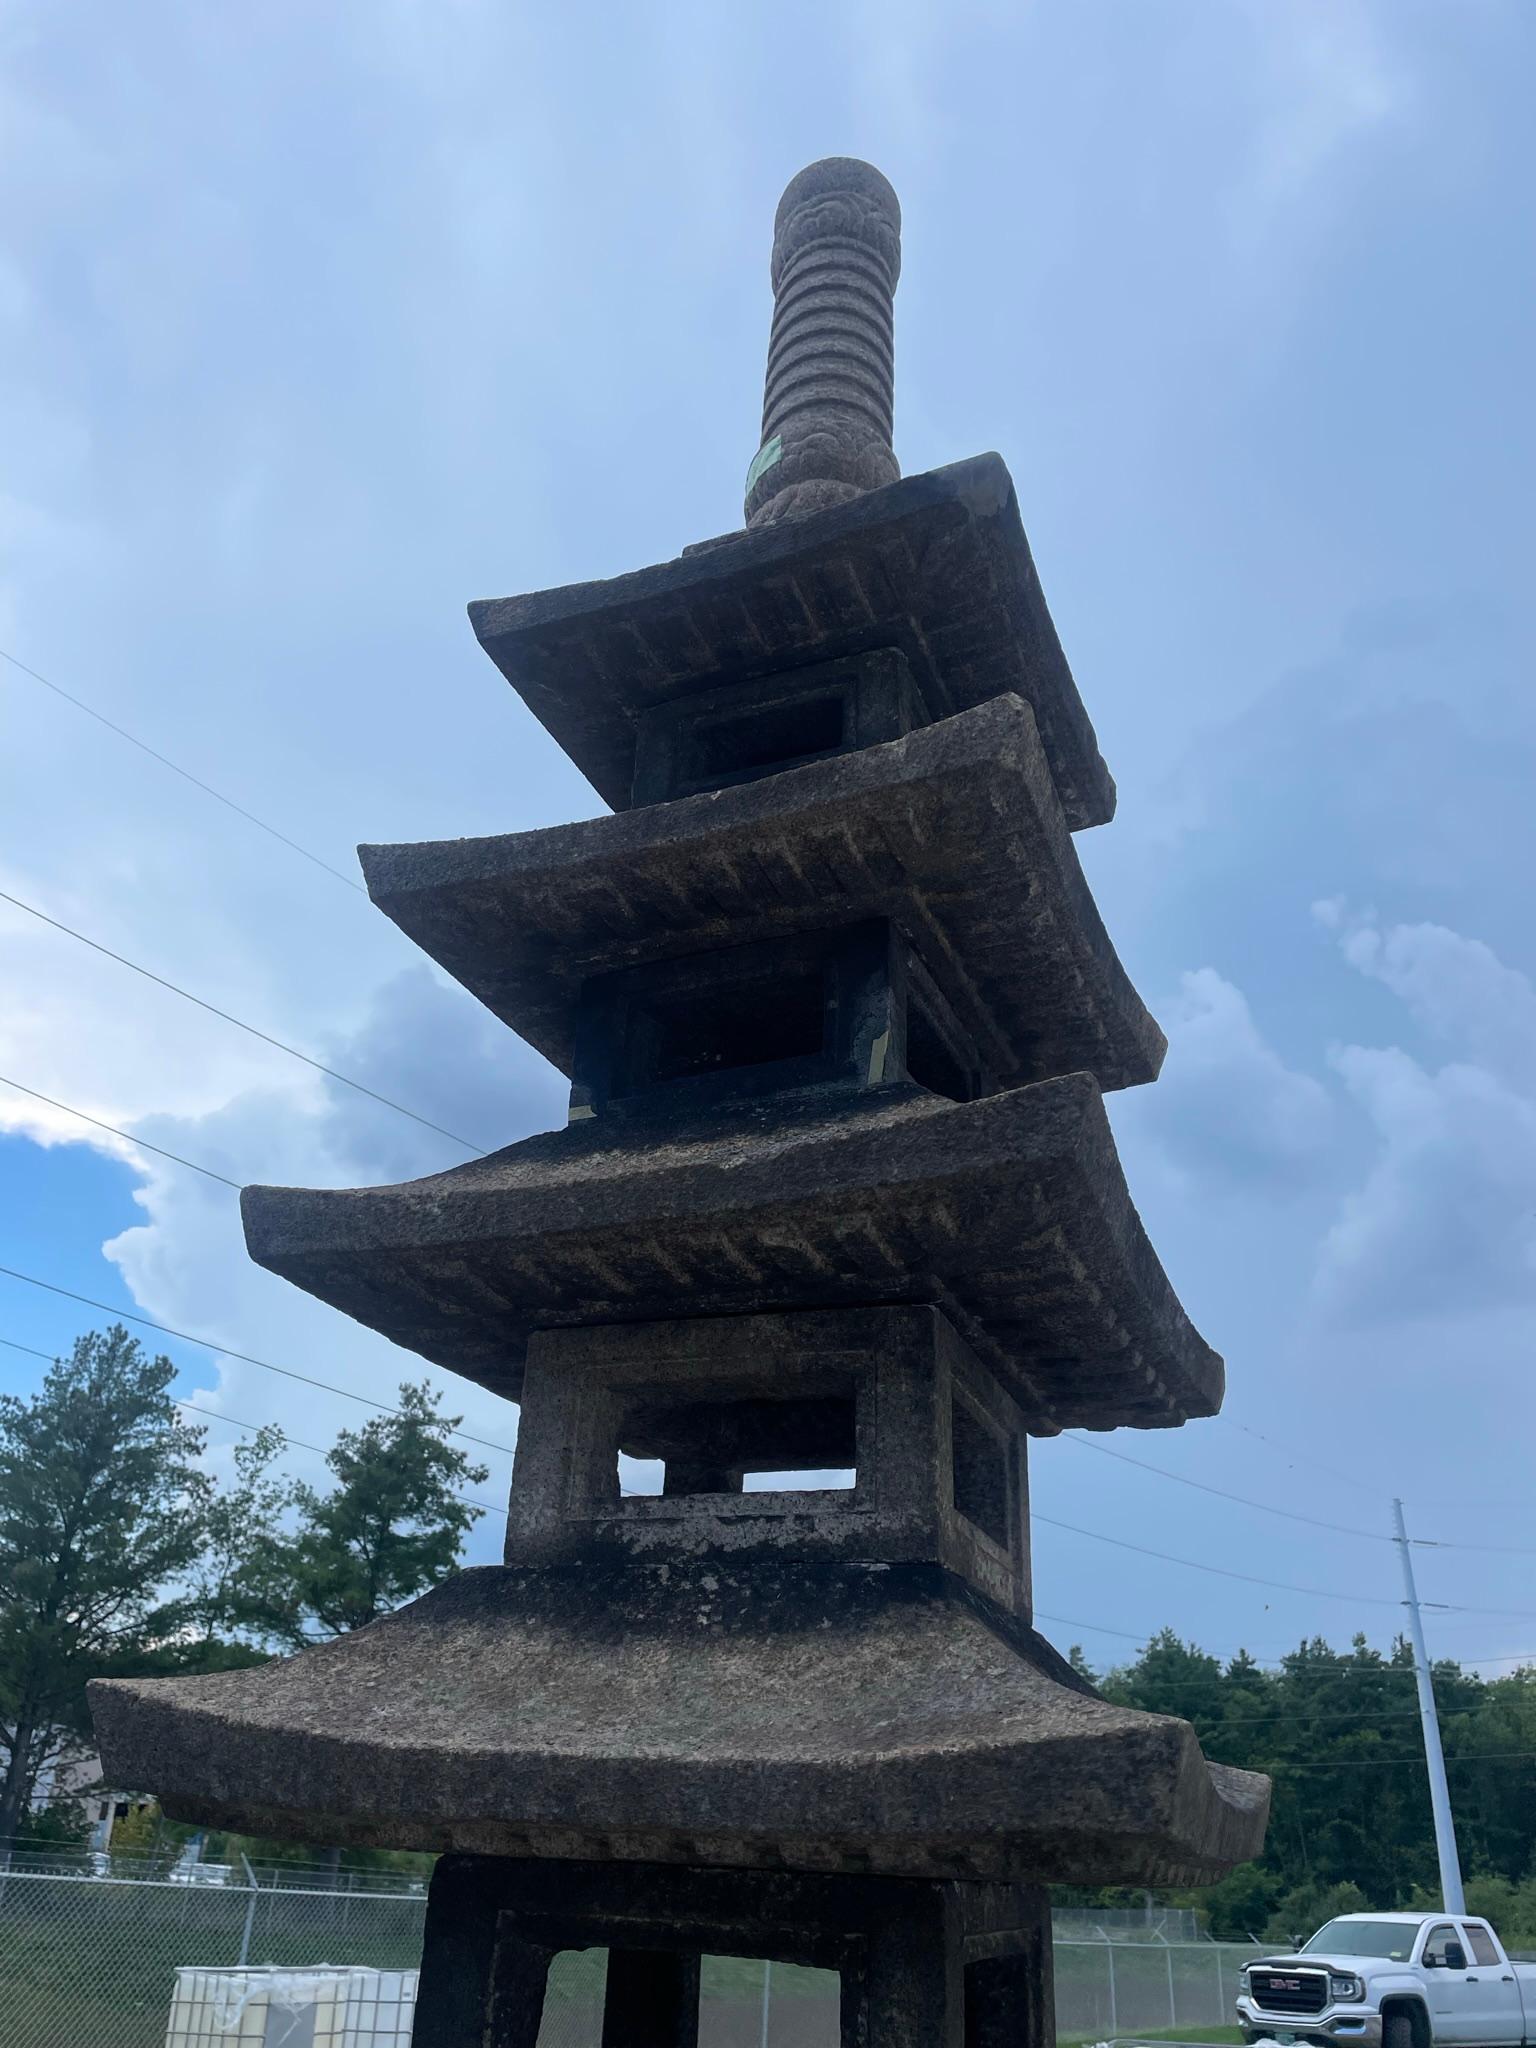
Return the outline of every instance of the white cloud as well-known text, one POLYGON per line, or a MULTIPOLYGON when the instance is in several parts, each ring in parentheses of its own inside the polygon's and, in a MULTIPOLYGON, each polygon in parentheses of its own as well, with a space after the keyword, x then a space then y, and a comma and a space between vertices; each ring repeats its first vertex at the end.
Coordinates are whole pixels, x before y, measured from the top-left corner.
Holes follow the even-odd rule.
POLYGON ((1374 1049, 1353 1046, 1338 1049, 1332 1061, 1378 1135, 1381 1153, 1363 1185, 1349 1196, 1325 1241, 1317 1279, 1324 1304, 1348 1316, 1407 1316, 1489 1308, 1536 1295, 1536 1103, 1506 1087, 1484 1069, 1457 1063, 1429 1073, 1400 1048, 1374 1049))
POLYGON ((1343 956, 1358 972, 1385 985, 1406 1004, 1414 1018, 1439 1040, 1455 1047, 1511 1084, 1527 1088, 1536 1086, 1536 990, 1526 976, 1503 963, 1487 944, 1436 924, 1397 925, 1385 930, 1369 913, 1355 921, 1332 904, 1324 921, 1340 931, 1343 956))
POLYGON ((1433 1069, 1402 1047, 1337 1046, 1329 1060, 1371 1125, 1380 1147, 1366 1179, 1346 1200, 1323 1245, 1316 1281, 1319 1299, 1332 1311, 1357 1320, 1491 1310, 1536 1296, 1536 991, 1525 976, 1501 962, 1487 945, 1435 924, 1382 926, 1371 916, 1354 920, 1337 904, 1320 920, 1336 931, 1343 956, 1357 972, 1392 989, 1418 1025, 1460 1055, 1433 1069))
POLYGON ((1163 1072, 1143 1111, 1165 1154, 1176 1167, 1217 1172, 1275 1184, 1290 1184, 1329 1142, 1334 1121, 1328 1092, 1316 1078, 1290 1068, 1259 1031, 1243 992, 1209 966, 1182 974, 1178 996, 1158 1009, 1170 1043, 1163 1072))
MULTIPOLYGON (((328 1063, 485 1152, 564 1120, 566 1085, 553 1068, 477 1002, 425 966, 399 972, 375 993, 363 1022, 328 1045, 328 1063)), ((432 1131, 395 1114, 356 1090, 327 1081, 324 1131, 331 1152, 364 1172, 395 1181, 437 1170, 465 1158, 465 1150, 432 1131)))
MULTIPOLYGON (((335 1068, 487 1150, 561 1121, 564 1083, 542 1059, 464 994, 421 967, 397 976, 377 992, 362 1025, 328 1047, 335 1068)), ((354 1089, 326 1079, 315 1094, 269 1088, 246 1090, 208 1113, 142 1118, 136 1127, 147 1140, 243 1183, 344 1186, 409 1179, 462 1162, 466 1149, 354 1089)), ((170 1320, 193 1317, 196 1327, 236 1342, 221 1313, 231 1285, 230 1255, 247 1267, 230 1191, 165 1163, 150 1161, 147 1184, 136 1197, 149 1219, 115 1238, 105 1249, 121 1266, 136 1297, 170 1320)))
MULTIPOLYGON (((428 1377, 473 1435, 512 1447, 517 1417, 510 1405, 434 1368, 254 1265, 246 1253, 234 1190, 18 1099, 7 1120, 44 1142, 81 1141, 139 1165, 144 1180, 134 1197, 145 1217, 102 1247, 121 1270, 127 1295, 150 1316, 171 1327, 390 1405, 401 1380, 428 1377)), ((422 966, 397 976, 378 990, 360 1027, 324 1046, 335 1066, 489 1148, 560 1120, 564 1085, 554 1071, 468 997, 422 966)), ((132 1127, 142 1138, 234 1180, 297 1185, 353 1185, 411 1177, 455 1163, 463 1154, 443 1138, 334 1081, 309 1081, 296 1071, 293 1083, 244 1087, 213 1109, 135 1118, 132 1127)), ((289 1379, 236 1357, 212 1361, 195 1387, 198 1404, 250 1423, 278 1422, 292 1437, 321 1446, 366 1415, 355 1400, 289 1379)), ((500 1518, 489 1516, 477 1529, 470 1552, 479 1559, 499 1554, 500 1518)), ((479 1453, 493 1466, 483 1498, 505 1496, 510 1459, 479 1453)), ((215 1428, 208 1449, 213 1470, 223 1471, 236 1438, 215 1428)), ((296 1470, 319 1462, 299 1452, 296 1470)))

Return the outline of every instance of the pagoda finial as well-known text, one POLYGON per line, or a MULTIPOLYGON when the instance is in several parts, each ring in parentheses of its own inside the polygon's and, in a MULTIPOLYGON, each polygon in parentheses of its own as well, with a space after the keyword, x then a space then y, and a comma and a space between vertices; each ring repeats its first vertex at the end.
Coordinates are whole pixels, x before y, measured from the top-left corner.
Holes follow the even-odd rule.
POLYGON ((899 480, 900 470, 891 445, 893 408, 893 299, 900 269, 900 208, 895 192, 879 170, 857 158, 829 157, 812 164, 792 178, 777 207, 771 266, 775 303, 768 354, 761 445, 748 473, 745 506, 746 525, 757 526, 843 504, 867 490, 899 480))

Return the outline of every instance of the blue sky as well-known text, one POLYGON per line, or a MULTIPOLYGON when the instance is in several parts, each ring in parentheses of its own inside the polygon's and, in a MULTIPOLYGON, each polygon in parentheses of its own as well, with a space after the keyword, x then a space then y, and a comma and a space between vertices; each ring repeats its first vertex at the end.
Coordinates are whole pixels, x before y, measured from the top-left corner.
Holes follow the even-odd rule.
MULTIPOLYGON (((627 570, 733 526, 758 420, 772 207, 799 165, 833 151, 869 156, 902 195, 896 448, 907 473, 996 447, 1010 463, 1049 599, 1122 795, 1117 821, 1078 840, 1112 934, 1172 1042, 1163 1081, 1111 1105, 1132 1189, 1177 1287, 1230 1369, 1222 1419, 1109 1446, 1269 1506, 1384 1535, 1396 1491, 1420 1533, 1500 1550, 1421 1554, 1425 1593, 1466 1611, 1433 1620, 1436 1646, 1487 1661, 1536 1649, 1530 1369, 1536 1272, 1536 935, 1533 931, 1532 449, 1529 104, 1536 19, 1522 0, 1145 0, 524 7, 467 0, 237 9, 0 4, 0 644, 351 874, 354 843, 517 829, 595 812, 599 802, 475 648, 464 602, 627 570)), ((484 1144, 558 1120, 554 1077, 359 898, 13 670, 4 673, 2 888, 484 1144)), ((1 904, 0 1071, 238 1179, 356 1185, 450 1164, 453 1149, 1 904)), ((418 1364, 248 1265, 229 1192, 0 1087, 0 1261, 378 1398, 418 1364)), ((1041 1527, 1036 1593, 1051 1633, 1105 1661, 1166 1620, 1221 1651, 1395 1627, 1396 1563, 1387 1545, 1239 1507, 1065 1441, 1036 1449, 1035 1505, 1054 1518, 1306 1593, 1201 1572, 1041 1527)), ((183 1390, 215 1409, 321 1441, 363 1410, 178 1344, 183 1390)), ((0 1278, 0 1337, 63 1349, 91 1312, 0 1278)), ((511 1443, 512 1411, 448 1381, 476 1432, 511 1443)), ((40 1362, 0 1348, 0 1385, 26 1390, 40 1362)))

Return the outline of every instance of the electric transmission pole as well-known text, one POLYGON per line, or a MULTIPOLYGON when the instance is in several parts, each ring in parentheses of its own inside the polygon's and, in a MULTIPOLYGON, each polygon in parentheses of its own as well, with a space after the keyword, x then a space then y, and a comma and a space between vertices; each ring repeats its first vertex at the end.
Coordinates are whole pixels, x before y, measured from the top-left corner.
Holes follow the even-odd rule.
POLYGON ((1397 1541, 1400 1553, 1410 1625, 1418 1697, 1428 1773, 1444 1910, 1458 1916, 1465 1912, 1463 1887, 1432 1681, 1401 1500, 1393 1500, 1397 1541))

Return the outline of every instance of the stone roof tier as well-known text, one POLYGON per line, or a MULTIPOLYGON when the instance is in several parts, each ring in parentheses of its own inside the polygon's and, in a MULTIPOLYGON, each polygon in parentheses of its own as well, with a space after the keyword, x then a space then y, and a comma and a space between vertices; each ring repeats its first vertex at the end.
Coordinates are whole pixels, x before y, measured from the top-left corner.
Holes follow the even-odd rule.
POLYGON ((908 1083, 852 1092, 820 1088, 725 1105, 680 1124, 670 1112, 602 1115, 403 1185, 342 1191, 248 1187, 242 1201, 248 1247, 255 1260, 402 1345, 503 1395, 519 1397, 528 1335, 536 1328, 887 1302, 936 1302, 1001 1380, 1037 1435, 1072 1427, 1169 1427, 1220 1408, 1224 1370, 1182 1310, 1132 1207, 1096 1082, 1080 1073, 958 1105, 908 1083))
POLYGON ((935 718, 1011 692, 1031 703, 1067 822, 1073 830, 1105 822, 1114 814, 1114 787, 1046 606, 1007 468, 997 454, 987 454, 867 491, 845 504, 723 537, 667 563, 608 579, 470 605, 475 633, 502 673, 612 808, 631 803, 638 722, 643 712, 684 695, 866 650, 896 647, 906 656, 935 718))
POLYGON ((106 1768, 122 1780, 153 1782, 168 1814, 191 1823, 365 1846, 926 1876, 1151 1885, 1207 1883, 1260 1849, 1269 1798, 1266 1778, 1207 1762, 1188 1723, 1104 1703, 1032 1630, 1014 1627, 936 1568, 716 1561, 658 1566, 468 1569, 410 1606, 342 1639, 254 1669, 204 1677, 96 1682, 90 1690, 106 1768))
POLYGON ((891 918, 917 947, 1001 1086, 1088 1070, 1108 1090, 1155 1079, 1166 1043, 1128 980, 1100 920, 1058 805, 1032 711, 1011 693, 897 739, 740 784, 569 826, 491 837, 359 849, 371 896, 417 944, 565 1073, 571 1072, 575 1011, 586 978, 641 964, 879 916, 891 918))

